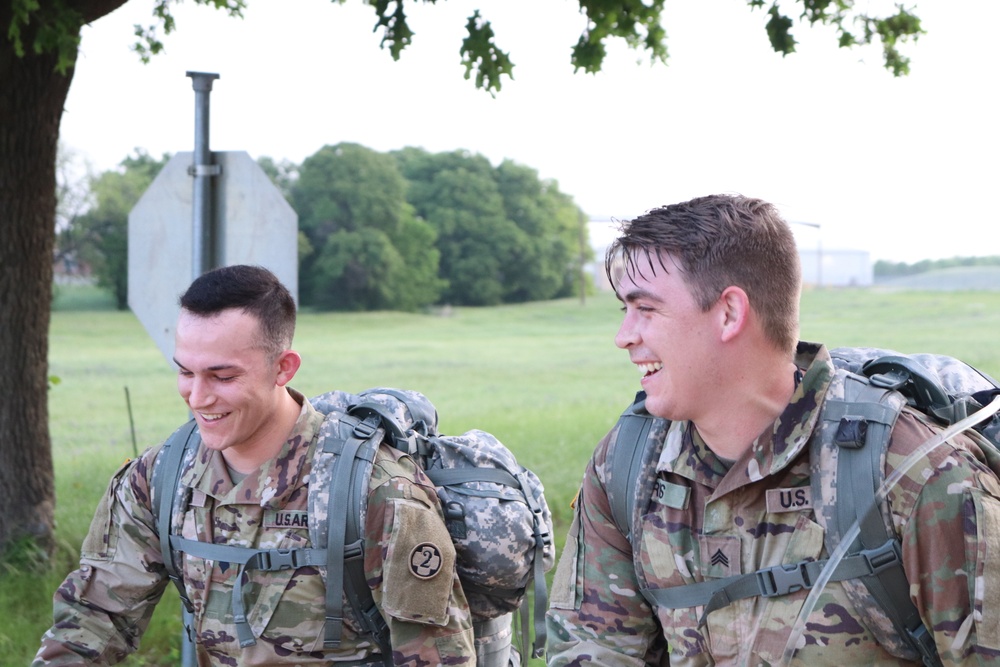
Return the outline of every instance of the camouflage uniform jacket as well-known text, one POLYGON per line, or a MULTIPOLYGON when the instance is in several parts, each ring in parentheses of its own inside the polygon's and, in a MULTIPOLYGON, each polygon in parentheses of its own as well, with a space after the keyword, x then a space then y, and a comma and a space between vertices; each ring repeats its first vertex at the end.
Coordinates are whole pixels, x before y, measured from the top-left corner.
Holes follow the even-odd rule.
MULTIPOLYGON (((454 547, 447 532, 434 487, 409 458, 384 446, 380 450, 371 479, 365 527, 365 570, 375 600, 389 626, 395 665, 475 665, 470 612, 455 569, 454 547), (443 565, 435 577, 419 578, 409 567, 411 550, 426 541, 436 544, 443 555, 443 565)), ((101 503, 83 547, 80 568, 69 575, 54 596, 54 625, 44 636, 34 665, 79 665, 114 664, 134 650, 168 581, 150 508, 150 477, 158 446, 117 471, 101 503)), ((181 559, 187 592, 194 605, 198 665, 320 665, 372 657, 373 647, 360 637, 347 600, 342 645, 337 650, 324 650, 325 588, 321 571, 313 566, 269 572, 250 570, 248 619, 257 643, 241 650, 232 620, 231 597, 237 567, 185 555, 181 559)), ((275 459, 234 486, 220 453, 201 447, 181 476, 181 484, 190 488, 191 497, 183 517, 182 537, 246 547, 282 548, 311 547, 306 517, 311 462, 323 417, 299 393, 292 393, 303 406, 293 432, 275 459)))
MULTIPOLYGON (((809 590, 782 596, 741 599, 708 615, 705 625, 699 628, 703 607, 652 610, 640 592, 641 588, 663 588, 756 571, 760 568, 828 557, 822 529, 811 507, 809 439, 817 425, 820 404, 839 390, 829 353, 821 346, 802 343, 795 363, 805 372, 788 406, 775 422, 729 469, 706 447, 688 423, 670 423, 657 469, 640 475, 640 483, 650 490, 650 503, 639 521, 640 534, 630 544, 614 524, 605 489, 609 473, 606 455, 614 431, 601 442, 587 468, 567 541, 555 575, 548 618, 548 665, 781 665, 785 646, 809 590)), ((1000 659, 1000 484, 982 463, 982 453, 972 439, 961 435, 934 449, 907 473, 889 495, 893 523, 902 542, 903 564, 911 585, 911 596, 934 637, 944 665, 996 665, 1000 659)), ((911 665, 885 651, 861 622, 841 583, 828 583, 808 619, 792 665, 911 665)), ((886 473, 939 430, 907 407, 897 421, 887 457, 886 473)), ((657 420, 661 433, 669 422, 657 420)))

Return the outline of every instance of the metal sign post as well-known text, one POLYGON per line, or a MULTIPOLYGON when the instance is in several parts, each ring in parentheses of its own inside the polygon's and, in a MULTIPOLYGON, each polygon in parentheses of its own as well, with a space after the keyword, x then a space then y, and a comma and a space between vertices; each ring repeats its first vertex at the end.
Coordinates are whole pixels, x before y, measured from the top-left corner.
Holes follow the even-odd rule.
POLYGON ((195 146, 193 160, 190 172, 194 179, 193 196, 193 220, 192 249, 193 265, 192 280, 219 265, 216 248, 217 230, 212 212, 213 196, 213 177, 218 176, 220 172, 219 165, 212 163, 212 155, 209 148, 210 95, 214 80, 219 78, 219 74, 187 71, 186 75, 192 79, 192 85, 195 92, 195 146))
MULTIPOLYGON (((210 95, 214 80, 220 78, 218 74, 188 71, 186 75, 192 79, 192 86, 195 92, 195 148, 190 173, 194 180, 193 188, 192 247, 192 281, 215 267, 216 229, 212 213, 212 177, 219 175, 219 165, 213 165, 209 144, 210 95)), ((196 667, 196 656, 193 614, 182 603, 181 667, 196 667)))

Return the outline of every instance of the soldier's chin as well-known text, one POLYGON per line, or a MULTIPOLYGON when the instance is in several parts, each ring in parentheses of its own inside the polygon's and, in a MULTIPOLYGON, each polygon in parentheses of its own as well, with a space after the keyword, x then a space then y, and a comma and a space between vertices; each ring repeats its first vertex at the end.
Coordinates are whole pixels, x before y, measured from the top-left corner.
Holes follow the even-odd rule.
POLYGON ((205 447, 212 450, 220 451, 226 448, 226 441, 222 438, 209 436, 211 437, 203 437, 202 442, 205 447))
POLYGON ((655 417, 667 419, 674 421, 684 418, 679 415, 672 409, 670 405, 658 400, 654 397, 647 397, 645 407, 648 412, 655 417))

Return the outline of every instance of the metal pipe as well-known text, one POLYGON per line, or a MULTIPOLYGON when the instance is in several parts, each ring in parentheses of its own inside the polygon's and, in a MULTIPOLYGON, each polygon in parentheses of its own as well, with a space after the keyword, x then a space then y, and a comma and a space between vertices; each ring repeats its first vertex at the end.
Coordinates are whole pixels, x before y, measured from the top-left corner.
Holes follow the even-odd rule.
MULTIPOLYGON (((212 165, 212 156, 209 145, 210 95, 214 80, 219 78, 219 74, 189 71, 185 74, 192 79, 192 85, 195 92, 195 141, 193 163, 188 172, 194 179, 193 189, 192 268, 192 281, 217 265, 215 242, 217 235, 213 214, 213 196, 212 177, 220 173, 219 165, 212 165)), ((182 606, 182 624, 186 630, 182 632, 181 667, 194 667, 196 663, 196 652, 193 636, 193 615, 182 606), (188 627, 192 629, 191 633, 187 632, 188 627)))
POLYGON ((212 214, 213 199, 211 178, 219 173, 219 166, 212 164, 212 157, 209 145, 209 100, 214 80, 219 78, 219 74, 187 71, 187 76, 192 78, 192 85, 195 92, 195 142, 193 162, 189 172, 194 178, 193 197, 192 280, 216 266, 217 262, 215 243, 217 235, 212 214))

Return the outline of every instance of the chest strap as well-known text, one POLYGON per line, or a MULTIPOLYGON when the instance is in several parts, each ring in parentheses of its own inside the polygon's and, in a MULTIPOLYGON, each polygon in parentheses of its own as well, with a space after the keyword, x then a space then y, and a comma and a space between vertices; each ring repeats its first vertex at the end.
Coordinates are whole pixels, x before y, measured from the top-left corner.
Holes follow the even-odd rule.
MULTIPOLYGON (((793 564, 768 567, 755 572, 674 587, 655 589, 642 589, 642 594, 651 605, 672 609, 686 608, 705 605, 705 609, 699 622, 699 627, 704 625, 709 613, 727 606, 738 600, 757 596, 764 597, 775 597, 811 588, 828 561, 824 559, 819 561, 803 561, 793 564)), ((843 558, 830 577, 830 581, 841 581, 875 574, 887 567, 892 567, 901 562, 901 554, 896 540, 889 540, 882 547, 863 551, 843 558)))
POLYGON ((238 637, 241 647, 253 646, 256 642, 248 622, 246 614, 247 602, 244 597, 243 585, 244 573, 249 570, 276 571, 290 568, 295 569, 308 566, 321 567, 327 564, 327 550, 311 548, 277 549, 256 549, 203 542, 172 535, 170 539, 171 547, 190 556, 238 565, 235 584, 233 588, 231 606, 238 637))

